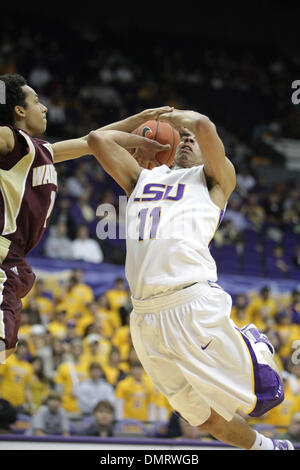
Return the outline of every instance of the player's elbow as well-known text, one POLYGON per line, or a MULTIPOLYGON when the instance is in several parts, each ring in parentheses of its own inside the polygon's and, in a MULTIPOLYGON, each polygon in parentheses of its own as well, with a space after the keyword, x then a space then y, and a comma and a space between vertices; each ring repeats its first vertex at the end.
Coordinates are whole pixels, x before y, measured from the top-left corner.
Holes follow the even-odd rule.
POLYGON ((215 126, 213 122, 206 116, 201 114, 197 117, 196 122, 196 127, 198 132, 201 132, 206 131, 210 129, 215 128, 215 126))
POLYGON ((98 131, 91 131, 88 135, 87 139, 87 143, 89 147, 93 153, 97 153, 100 152, 105 144, 106 140, 106 136, 102 133, 98 131))
POLYGON ((91 148, 95 146, 95 145, 99 145, 101 141, 101 139, 98 132, 96 131, 92 131, 88 134, 87 138, 87 142, 88 144, 91 148))

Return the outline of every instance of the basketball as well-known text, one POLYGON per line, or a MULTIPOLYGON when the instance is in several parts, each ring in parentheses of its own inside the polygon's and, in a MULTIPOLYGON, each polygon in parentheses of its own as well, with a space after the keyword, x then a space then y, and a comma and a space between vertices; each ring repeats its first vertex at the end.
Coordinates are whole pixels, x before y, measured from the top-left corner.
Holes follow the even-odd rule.
MULTIPOLYGON (((156 159, 162 164, 169 166, 173 163, 177 147, 180 141, 180 137, 179 132, 167 123, 153 120, 149 120, 139 127, 132 132, 136 134, 154 140, 164 145, 169 144, 171 149, 157 153, 156 159)), ((155 168, 153 164, 149 164, 149 169, 155 168)), ((133 154, 135 150, 132 150, 131 153, 133 154)))

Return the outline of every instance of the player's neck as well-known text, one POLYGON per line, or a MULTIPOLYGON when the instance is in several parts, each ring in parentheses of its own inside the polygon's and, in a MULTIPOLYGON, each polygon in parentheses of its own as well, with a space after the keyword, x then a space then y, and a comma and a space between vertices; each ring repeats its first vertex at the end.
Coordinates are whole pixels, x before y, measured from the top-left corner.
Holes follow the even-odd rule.
POLYGON ((32 137, 33 137, 33 133, 31 131, 26 125, 26 124, 22 122, 17 122, 19 123, 14 123, 13 126, 25 132, 32 137))

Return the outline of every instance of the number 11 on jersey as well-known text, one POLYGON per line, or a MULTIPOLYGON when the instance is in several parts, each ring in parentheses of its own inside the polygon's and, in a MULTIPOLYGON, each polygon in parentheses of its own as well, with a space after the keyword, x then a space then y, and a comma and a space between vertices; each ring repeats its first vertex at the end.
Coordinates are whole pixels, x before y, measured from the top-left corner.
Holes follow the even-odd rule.
MULTIPOLYGON (((152 218, 152 222, 151 226, 149 239, 151 240, 156 239, 156 236, 160 220, 161 212, 161 207, 154 207, 148 216, 152 218)), ((139 231, 139 241, 143 241, 144 239, 144 235, 146 222, 149 210, 150 209, 143 209, 139 212, 138 216, 140 220, 139 231)))

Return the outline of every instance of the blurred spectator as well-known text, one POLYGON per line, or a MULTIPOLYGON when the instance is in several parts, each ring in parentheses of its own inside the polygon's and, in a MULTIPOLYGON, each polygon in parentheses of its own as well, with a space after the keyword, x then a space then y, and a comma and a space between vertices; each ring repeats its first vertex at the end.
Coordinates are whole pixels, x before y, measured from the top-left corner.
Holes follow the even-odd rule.
POLYGON ((109 358, 107 364, 103 365, 103 370, 105 374, 107 381, 115 388, 118 382, 126 377, 126 373, 125 372, 126 368, 123 363, 122 365, 120 352, 117 347, 113 346, 110 351, 109 358))
POLYGON ((250 168, 248 167, 244 167, 237 175, 237 191, 240 193, 242 197, 246 197, 247 195, 255 185, 256 183, 254 176, 253 176, 250 168))
POLYGON ((243 233, 234 226, 231 220, 225 220, 217 232, 215 233, 214 240, 216 247, 220 247, 226 245, 235 245, 240 251, 243 245, 243 233))
POLYGON ((87 168, 86 163, 82 162, 78 164, 74 171, 73 175, 67 178, 66 185, 66 187, 68 195, 77 198, 81 197, 85 192, 89 181, 88 182, 87 172, 87 168))
POLYGON ((57 391, 61 394, 62 400, 62 406, 65 411, 69 413, 80 413, 80 409, 78 403, 75 391, 77 384, 87 379, 87 369, 82 357, 83 349, 81 340, 76 339, 71 342, 71 353, 66 361, 64 361, 58 366, 54 381, 57 391))
POLYGON ((129 295, 126 287, 126 283, 125 279, 121 278, 116 278, 114 281, 114 285, 112 289, 108 290, 106 293, 107 298, 111 309, 119 313, 119 309, 123 306, 124 306, 128 299, 129 295))
POLYGON ((276 245, 273 250, 273 254, 274 264, 279 271, 281 272, 283 277, 288 277, 289 271, 289 267, 285 260, 284 253, 282 245, 276 245))
POLYGON ((39 89, 39 88, 43 87, 49 83, 51 79, 51 75, 50 71, 46 67, 44 62, 40 61, 36 66, 37 67, 33 68, 28 77, 28 81, 32 87, 39 89))
POLYGON ((52 380, 56 373, 56 371, 59 366, 64 360, 64 349, 62 340, 56 337, 51 336, 50 343, 51 354, 49 358, 45 364, 45 369, 48 377, 52 380))
POLYGON ((29 313, 25 310, 24 309, 21 313, 20 320, 20 326, 18 334, 18 337, 27 341, 29 336, 30 335, 32 326, 31 325, 29 322, 29 313))
POLYGON ((239 329, 246 325, 246 324, 250 324, 252 320, 250 310, 249 312, 248 303, 246 296, 242 294, 238 294, 235 299, 235 300, 231 313, 231 318, 239 329))
POLYGON ((282 203, 282 198, 280 193, 273 191, 271 193, 267 194, 267 196, 264 204, 264 208, 266 215, 266 219, 269 224, 278 225, 280 225, 282 221, 283 208, 282 203))
POLYGON ((67 225, 62 222, 51 228, 50 233, 46 241, 44 251, 45 249, 45 255, 51 258, 62 259, 68 260, 69 259, 73 259, 73 252, 72 243, 71 239, 67 237, 67 225))
POLYGON ((70 212, 71 202, 67 197, 63 197, 58 199, 54 206, 54 207, 51 219, 51 225, 56 225, 61 223, 67 225, 67 232, 66 236, 69 238, 74 239, 76 235, 76 231, 77 227, 76 221, 72 219, 70 212))
POLYGON ((78 400, 78 404, 80 409, 83 414, 87 415, 91 415, 96 404, 101 400, 106 400, 114 404, 115 402, 115 395, 113 387, 105 380, 102 368, 98 362, 91 364, 89 368, 89 378, 81 382, 76 384, 74 388, 76 396, 78 400))
POLYGON ((2 398, 0 398, 0 434, 10 434, 11 432, 10 426, 14 424, 16 422, 17 418, 17 413, 16 409, 12 406, 10 402, 2 398))
POLYGON ((42 358, 36 356, 31 358, 30 362, 33 368, 33 373, 32 380, 30 386, 31 393, 32 399, 32 409, 37 410, 41 406, 48 395, 50 390, 50 384, 44 372, 44 367, 42 358))
POLYGON ((85 188, 84 192, 80 195, 74 203, 71 208, 70 213, 77 226, 94 223, 95 233, 96 231, 96 214, 94 209, 91 204, 92 189, 90 186, 85 188))
POLYGON ((95 407, 93 411, 93 416, 94 420, 92 424, 86 429, 82 433, 82 435, 89 436, 112 437, 114 436, 114 429, 113 425, 114 419, 114 412, 115 412, 113 404, 107 400, 100 400, 95 407))
MULTIPOLYGON (((224 217, 224 223, 226 220, 230 220, 235 228, 236 229, 240 231, 244 230, 248 225, 245 215, 241 212, 242 204, 242 203, 238 198, 234 197, 231 197, 228 203, 228 207, 226 210, 224 217)), ((216 234, 218 233, 217 231, 216 234)))
POLYGON ((99 244, 95 239, 89 238, 89 234, 87 226, 81 226, 77 232, 77 238, 72 242, 73 249, 74 259, 88 262, 93 263, 101 263, 103 260, 103 254, 101 248, 99 244))
POLYGON ((292 416, 286 432, 280 435, 280 439, 285 439, 289 440, 294 443, 299 443, 300 441, 300 411, 299 411, 292 416))
POLYGON ((103 337, 96 333, 91 332, 86 337, 83 341, 84 352, 83 355, 83 359, 89 368, 92 363, 97 362, 102 365, 106 364, 108 362, 109 354, 111 349, 111 345, 109 341, 103 337))
POLYGON ((105 319, 108 320, 114 330, 119 327, 121 326, 120 316, 117 310, 112 310, 109 303, 108 298, 106 293, 105 293, 101 295, 100 295, 97 301, 98 309, 98 314, 105 319))
POLYGON ((42 321, 38 304, 35 298, 30 298, 28 301, 28 306, 27 304, 26 310, 28 314, 29 319, 29 323, 32 325, 36 324, 40 324, 43 322, 42 321))
POLYGON ((265 211, 258 202, 258 198, 256 194, 250 192, 247 197, 241 208, 241 211, 245 216, 250 225, 254 230, 259 231, 261 230, 265 221, 265 211))
POLYGON ((270 287, 266 286, 262 288, 258 297, 252 299, 249 304, 249 313, 252 318, 252 322, 262 331, 274 324, 274 319, 277 312, 277 304, 270 294, 270 287))
POLYGON ((47 331, 44 325, 36 324, 31 327, 30 335, 28 339, 28 343, 29 351, 32 357, 38 356, 44 361, 51 360, 52 352, 50 347, 47 342, 47 331))
POLYGON ((152 421, 155 411, 154 396, 152 388, 144 376, 144 371, 142 366, 139 362, 135 362, 131 366, 129 375, 118 383, 115 390, 115 394, 117 399, 116 406, 116 416, 117 420, 132 418, 142 421, 152 421))
POLYGON ((31 386, 33 378, 33 369, 32 365, 28 363, 27 359, 28 355, 28 346, 26 341, 20 340, 15 354, 9 357, 5 364, 1 364, 0 371, 0 383, 1 397, 11 403, 16 408, 18 412, 25 412, 30 409, 32 402, 31 386))
POLYGON ((118 348, 121 354, 121 358, 124 359, 128 357, 129 350, 130 346, 130 329, 129 325, 130 315, 131 314, 127 313, 125 324, 118 328, 116 330, 113 336, 112 340, 112 344, 118 348))
POLYGON ((66 311, 61 309, 58 309, 55 314, 53 320, 48 324, 47 328, 53 337, 60 339, 65 339, 67 331, 66 320, 66 311))
POLYGON ((291 296, 291 302, 289 306, 290 311, 291 309, 292 315, 292 322, 300 325, 300 291, 296 289, 292 291, 291 296))
POLYGON ((46 405, 40 407, 37 412, 33 415, 31 424, 29 428, 26 432, 26 435, 44 436, 47 435, 58 435, 69 436, 70 432, 70 424, 68 420, 66 412, 61 408, 61 398, 59 394, 55 392, 51 392, 48 396, 46 401, 46 405))
POLYGON ((42 323, 45 325, 49 322, 53 313, 54 307, 53 303, 50 299, 46 292, 44 279, 37 279, 34 286, 33 295, 40 314, 42 323))

